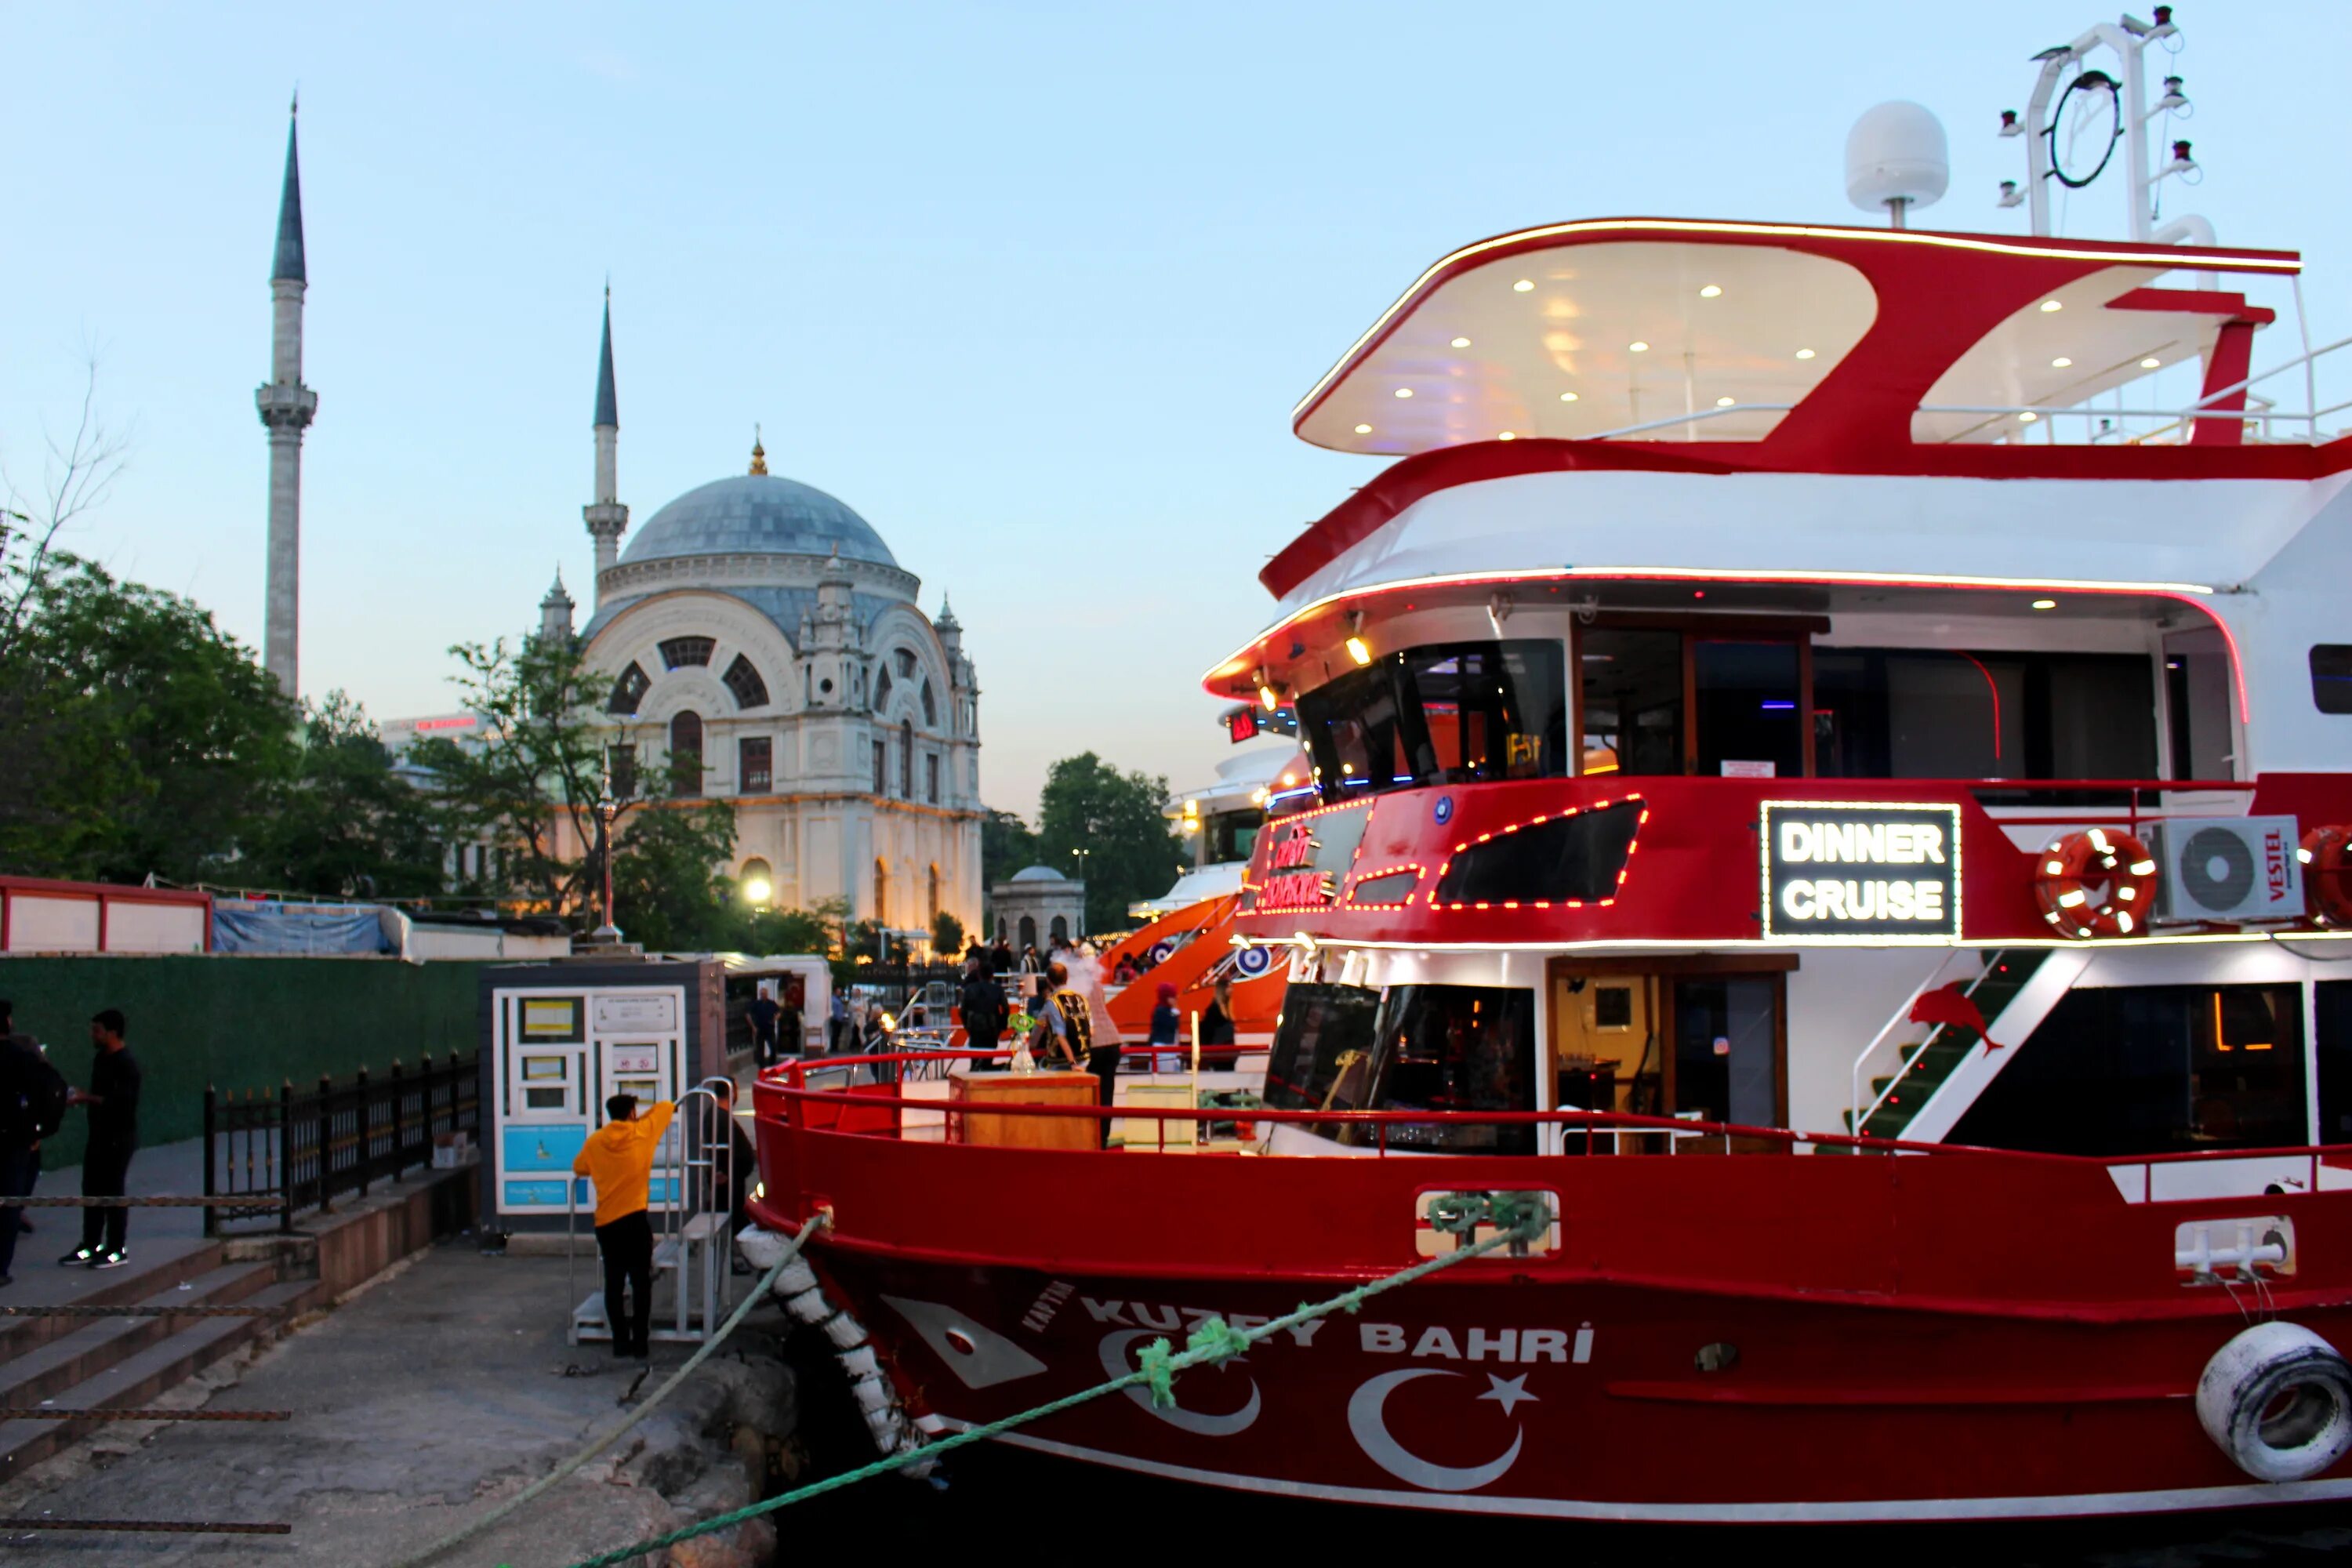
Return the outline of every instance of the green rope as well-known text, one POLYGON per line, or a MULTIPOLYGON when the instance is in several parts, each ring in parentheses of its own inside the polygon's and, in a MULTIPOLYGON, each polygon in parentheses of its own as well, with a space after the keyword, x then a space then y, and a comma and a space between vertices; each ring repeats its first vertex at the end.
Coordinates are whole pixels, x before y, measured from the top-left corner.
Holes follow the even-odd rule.
POLYGON ((672 1374, 619 1424, 510 1500, 421 1551, 400 1560, 393 1568, 421 1568, 514 1512, 559 1480, 575 1471, 644 1419, 717 1350, 765 1298, 810 1236, 831 1223, 829 1214, 821 1213, 787 1241, 783 1254, 712 1335, 672 1374))
POLYGON ((1192 1331, 1182 1352, 1172 1352, 1166 1338, 1157 1339, 1139 1352, 1139 1370, 999 1420, 969 1428, 939 1441, 906 1448, 860 1468, 659 1536, 572 1564, 571 1568, 607 1568, 920 1462, 928 1462, 954 1448, 993 1437, 1052 1415, 1129 1388, 1147 1386, 1154 1405, 1171 1407, 1174 1374, 1200 1364, 1220 1364, 1260 1340, 1336 1312, 1356 1313, 1365 1301, 1494 1250, 1539 1237, 1553 1221, 1545 1194, 1497 1193, 1470 1197, 1465 1211, 1471 1217, 1456 1233, 1465 1239, 1481 1220, 1502 1226, 1496 1235, 1317 1303, 1300 1305, 1294 1312, 1255 1328, 1238 1331, 1220 1317, 1209 1317, 1192 1331))

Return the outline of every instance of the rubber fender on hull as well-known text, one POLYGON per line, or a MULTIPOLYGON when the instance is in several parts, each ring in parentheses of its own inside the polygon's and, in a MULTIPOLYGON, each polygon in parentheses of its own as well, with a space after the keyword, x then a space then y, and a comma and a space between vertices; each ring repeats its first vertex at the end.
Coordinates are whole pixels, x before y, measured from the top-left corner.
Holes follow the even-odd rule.
POLYGON ((2317 1333, 2286 1321, 2269 1321, 2245 1329, 2215 1353, 2200 1378, 2195 1402, 2199 1420, 2209 1436, 2247 1475, 2265 1482, 2297 1481, 2318 1476, 2352 1450, 2352 1365, 2317 1333))

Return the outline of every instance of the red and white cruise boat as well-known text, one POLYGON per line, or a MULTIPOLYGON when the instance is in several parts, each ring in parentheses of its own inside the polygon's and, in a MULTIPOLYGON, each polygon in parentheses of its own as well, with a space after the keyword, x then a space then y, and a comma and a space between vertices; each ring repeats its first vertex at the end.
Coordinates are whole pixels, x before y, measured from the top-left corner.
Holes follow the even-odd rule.
MULTIPOLYGON (((843 1089, 772 1074, 757 1086, 763 1223, 786 1232, 831 1213, 810 1254, 831 1293, 871 1328, 907 1408, 934 1431, 1004 1415, 1095 1384, 1208 1314, 1260 1321, 1430 1254, 1432 1194, 1505 1189, 1549 1194, 1558 1224, 1526 1257, 1484 1257, 1178 1381, 1178 1409, 1117 1396, 1056 1415, 1009 1440, 1153 1475, 1301 1497, 1486 1513, 1702 1522, 2015 1518, 2225 1508, 2352 1496, 2352 931, 2351 450, 2294 321, 2295 254, 2218 246, 2192 223, 2115 242, 1781 223, 1612 217, 1497 235, 1440 258, 1315 384, 1293 418, 1307 441, 1399 459, 1290 543, 1261 575, 1279 604, 1269 629, 1209 671, 1212 693, 1296 708, 1317 771, 1259 835, 1236 931, 1286 948, 1292 981, 1251 1138, 1158 1139, 1140 1111, 1108 1152, 980 1145, 901 1116, 919 1086, 843 1089)), ((2141 55, 2165 15, 2095 31, 2049 60, 2024 124, 2036 217, 2048 162, 2079 151, 2042 130, 2102 50, 2118 50, 2133 206, 2151 189, 2141 55)), ((1864 195, 1931 195, 1902 169, 1864 195)))

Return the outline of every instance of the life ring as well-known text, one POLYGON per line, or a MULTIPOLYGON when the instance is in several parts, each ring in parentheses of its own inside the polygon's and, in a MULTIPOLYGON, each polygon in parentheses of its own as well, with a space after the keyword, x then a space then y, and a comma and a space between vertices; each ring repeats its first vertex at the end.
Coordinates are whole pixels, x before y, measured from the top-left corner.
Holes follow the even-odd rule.
POLYGON ((2337 824, 2311 829, 2301 839, 2301 858, 2305 863, 2312 911, 2326 925, 2352 925, 2352 829, 2337 824))
POLYGON ((2145 928, 2159 867, 2139 838, 2095 826, 2053 842, 2037 862, 2033 889, 2046 921, 2064 934, 2084 939, 2133 934, 2145 928))
POLYGON ((2298 1325, 2273 1320, 2243 1330, 2214 1354, 2200 1377, 2194 1400, 2200 1423, 2211 1439, 2248 1475, 2265 1483, 2304 1480, 2322 1473, 2352 1450, 2352 1365, 2322 1337, 2298 1325))

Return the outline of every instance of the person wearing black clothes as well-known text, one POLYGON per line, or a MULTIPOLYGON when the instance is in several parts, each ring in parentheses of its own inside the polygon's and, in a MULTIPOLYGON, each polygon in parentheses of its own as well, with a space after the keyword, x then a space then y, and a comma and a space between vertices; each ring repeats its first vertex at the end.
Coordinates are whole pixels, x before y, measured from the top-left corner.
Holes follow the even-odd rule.
MULTIPOLYGON (((1212 1005, 1200 1016, 1199 1040, 1202 1047, 1234 1045, 1232 995, 1232 984, 1229 978, 1221 978, 1214 984, 1212 1005)), ((1233 1059, 1230 1055, 1218 1058, 1218 1067, 1231 1067, 1233 1059)))
POLYGON ((803 1054, 805 1047, 803 1014, 801 1007, 786 999, 781 1006, 776 1027, 777 1047, 780 1053, 797 1058, 803 1054))
MULTIPOLYGON (((984 950, 976 950, 965 968, 957 1005, 969 1049, 992 1053, 999 1050, 1007 1017, 1002 988, 988 965, 984 950)), ((992 1057, 972 1058, 972 1070, 1000 1070, 1007 1064, 992 1057)))
POLYGON ((1014 956, 1005 935, 1000 934, 989 953, 989 963, 992 973, 1000 975, 1013 971, 1015 964, 1014 956))
POLYGON ((776 1059, 779 1049, 779 1020, 783 1009, 773 997, 762 993, 755 997, 747 1011, 753 1034, 755 1060, 761 1068, 770 1065, 776 1059))
MULTIPOLYGON (((32 1040, 13 1033, 13 1004, 0 999, 0 1200, 30 1195, 37 1179, 39 1155, 39 1131, 33 1105, 37 1077, 48 1071, 32 1040)), ((14 1283, 10 1274, 18 1237, 25 1226, 22 1207, 0 1206, 0 1288, 14 1283)))
MULTIPOLYGON (((89 1135, 83 1159, 82 1194, 89 1197, 124 1195, 130 1164, 138 1144, 138 1111, 142 1072, 126 1045, 124 1015, 110 1007, 93 1016, 89 1029, 96 1053, 89 1090, 70 1090, 68 1102, 88 1106, 89 1135)), ((123 1206, 93 1206, 84 1209, 82 1247, 60 1258, 61 1264, 84 1266, 95 1269, 119 1268, 126 1261, 128 1208, 123 1206)))

